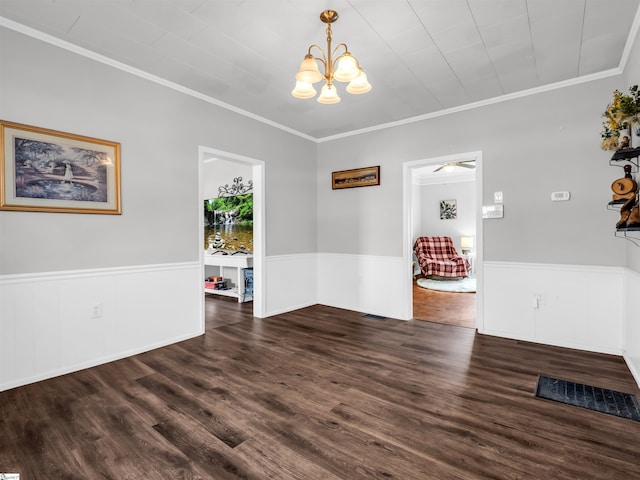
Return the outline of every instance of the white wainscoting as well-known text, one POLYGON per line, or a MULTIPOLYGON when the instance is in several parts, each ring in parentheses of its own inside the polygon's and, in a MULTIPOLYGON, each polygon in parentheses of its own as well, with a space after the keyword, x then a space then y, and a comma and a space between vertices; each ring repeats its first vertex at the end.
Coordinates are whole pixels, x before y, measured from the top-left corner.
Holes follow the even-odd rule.
POLYGON ((627 268, 625 274, 625 290, 623 344, 625 360, 638 385, 640 386, 640 274, 627 268))
POLYGON ((484 261, 484 327, 481 333, 565 347, 619 355, 623 354, 623 309, 625 268, 612 267, 488 262, 484 261), (538 308, 534 308, 534 297, 539 299, 538 308))
POLYGON ((204 333, 204 322, 201 266, 198 262, 188 263, 0 276, 0 391, 119 359, 196 336, 204 333), (101 318, 92 318, 96 304, 101 307, 101 318))
POLYGON ((291 311, 318 303, 317 298, 316 266, 317 262, 315 253, 309 254, 296 254, 265 257, 265 283, 264 287, 265 297, 265 316, 270 316, 291 311))
POLYGON ((318 253, 318 303, 325 305, 366 313, 401 319, 408 319, 406 309, 406 300, 411 293, 405 290, 407 282, 401 281, 407 274, 402 257, 318 253))

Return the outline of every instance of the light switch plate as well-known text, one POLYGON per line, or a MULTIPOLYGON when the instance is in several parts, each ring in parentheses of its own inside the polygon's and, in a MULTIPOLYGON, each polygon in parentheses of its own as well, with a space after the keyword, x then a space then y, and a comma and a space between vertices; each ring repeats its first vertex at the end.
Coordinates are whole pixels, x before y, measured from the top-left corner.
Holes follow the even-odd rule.
POLYGON ((504 218, 504 212, 503 205, 489 205, 482 207, 482 217, 487 219, 504 218))
POLYGON ((499 192, 494 192, 494 203, 497 204, 502 204, 503 202, 503 192, 501 191, 497 191, 499 192))

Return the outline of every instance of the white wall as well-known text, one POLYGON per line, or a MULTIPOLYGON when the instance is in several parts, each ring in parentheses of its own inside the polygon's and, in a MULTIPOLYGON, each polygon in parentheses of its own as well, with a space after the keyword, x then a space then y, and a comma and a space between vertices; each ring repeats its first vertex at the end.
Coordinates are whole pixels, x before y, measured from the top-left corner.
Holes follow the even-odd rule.
POLYGON ((74 271, 0 276, 0 391, 114 360, 196 336, 204 332, 204 324, 200 309, 202 295, 199 262, 187 262, 162 265, 88 269, 74 271), (93 312, 97 305, 99 315, 93 312))
MULTIPOLYGON (((638 293, 640 289, 640 241, 633 242, 619 239, 624 246, 618 248, 626 248, 628 270, 625 279, 625 291, 624 342, 625 358, 637 381, 640 386, 640 302, 638 293)), ((636 37, 628 57, 628 61, 625 67, 623 78, 615 87, 622 91, 627 91, 630 86, 640 84, 640 37, 636 33, 636 37)), ((638 23, 639 10, 636 20, 636 27, 638 23)))
MULTIPOLYGON (((193 291, 180 286, 200 284, 199 267, 201 206, 198 197, 198 146, 202 145, 263 160, 266 166, 266 236, 268 289, 289 282, 301 268, 311 278, 309 290, 293 287, 291 296, 267 293, 268 312, 277 312, 316 301, 360 311, 404 318, 402 280, 407 273, 403 264, 402 163, 466 151, 483 151, 483 203, 491 203, 494 190, 505 192, 505 219, 484 221, 485 260, 522 272, 525 264, 554 272, 570 282, 557 287, 561 300, 543 320, 547 333, 532 338, 564 344, 576 321, 558 314, 572 309, 588 314, 570 283, 585 268, 591 278, 611 280, 620 287, 617 267, 640 264, 635 250, 630 261, 611 231, 616 219, 605 208, 616 173, 608 164, 608 155, 599 150, 600 114, 613 89, 624 88, 638 77, 638 44, 625 74, 401 126, 316 144, 119 70, 2 28, 0 32, 0 109, 3 119, 121 142, 122 148, 123 216, 0 212, 0 293, 2 369, 0 389, 115 358, 202 332, 202 312, 193 312, 193 291), (330 171, 381 164, 381 186, 331 191, 330 171), (87 309, 100 302, 109 321, 91 323, 87 309), (560 204, 549 202, 549 194, 556 190, 571 190, 572 201, 560 204), (152 331, 155 309, 166 309, 158 335, 152 331), (168 290, 150 312, 147 307, 157 298, 157 282, 168 290), (135 295, 122 296, 116 285, 131 285, 135 295), (165 272, 184 267, 185 271, 173 278, 165 272), (107 271, 111 277, 105 284, 98 281, 107 271), (149 231, 170 232, 150 238, 149 231), (116 340, 121 332, 127 337, 122 344, 116 340), (87 345, 100 347, 93 356, 87 345), (100 344, 101 337, 113 340, 100 344)), ((631 296, 639 287, 634 276, 624 276, 625 297, 614 294, 604 304, 622 318, 614 305, 625 304, 624 329, 632 338, 624 343, 628 358, 640 366, 636 306, 631 296)), ((516 337, 523 325, 505 309, 487 305, 488 325, 501 335, 516 337)), ((623 344, 607 336, 605 343, 592 341, 612 320, 591 314, 589 336, 573 343, 606 351, 623 344)), ((499 300, 506 278, 494 269, 484 285, 487 298, 499 300)), ((516 312, 530 308, 530 295, 510 299, 516 312)))
POLYGON ((275 315, 319 303, 317 295, 317 254, 298 254, 295 255, 270 256, 266 258, 266 269, 267 273, 264 283, 266 302, 265 308, 266 316, 275 315))
MULTIPOLYGON (((198 179, 200 145, 265 162, 266 255, 314 255, 316 248, 316 210, 316 147, 314 143, 143 78, 5 28, 0 28, 0 110, 2 119, 119 142, 121 146, 122 185, 122 215, 95 215, 0 211, 0 362, 0 390, 117 358, 204 333, 200 264, 202 211, 198 179), (90 318, 93 305, 101 304, 104 315, 98 320, 90 318)), ((291 293, 279 309, 293 308, 308 301, 291 293)), ((273 284, 284 283, 282 270, 265 274, 273 284)))
POLYGON ((640 273, 627 269, 625 273, 624 298, 623 335, 623 343, 624 357, 638 384, 640 385, 640 313, 640 295, 637 294, 640 290, 640 273))
MULTIPOLYGON (((367 259, 402 259, 403 163, 469 151, 482 151, 482 204, 493 204, 493 191, 504 192, 504 219, 484 220, 484 261, 503 268, 485 271, 482 294, 488 303, 482 307, 484 324, 478 326, 484 333, 613 353, 622 354, 622 292, 625 252, 611 230, 617 219, 605 208, 610 196, 610 185, 618 173, 608 165, 608 154, 599 149, 601 112, 621 76, 616 76, 489 105, 458 113, 322 143, 318 147, 318 248, 321 256, 359 255, 367 259), (334 170, 380 164, 382 173, 380 187, 332 192, 322 181, 334 170), (543 287, 548 304, 534 312, 530 300, 543 287), (573 195, 568 203, 551 202, 550 193, 558 190, 568 190, 573 195), (606 295, 583 298, 586 293, 601 285, 606 295), (546 287, 556 287, 556 296, 546 287), (522 282, 514 281, 514 271, 522 282)), ((333 285, 320 275, 318 288, 320 301, 327 299, 344 308, 363 309, 355 292, 343 285, 333 285)), ((350 277, 357 278, 365 276, 375 261, 352 262, 350 277)), ((399 267, 395 277, 387 277, 389 285, 401 285, 407 272, 399 267)), ((404 313, 399 301, 392 306, 378 306, 396 312, 404 313)), ((402 290, 399 295, 411 294, 402 290)))
POLYGON ((242 177, 242 184, 247 185, 252 179, 252 166, 246 165, 240 163, 222 159, 208 159, 203 166, 203 195, 205 199, 214 198, 219 197, 219 188, 222 186, 233 186, 235 177, 242 177))
POLYGON ((366 255, 319 253, 317 267, 317 292, 318 303, 361 312, 401 319, 409 319, 403 300, 410 293, 406 291, 404 283, 396 280, 406 273, 402 258, 366 255))
POLYGON ((264 161, 266 166, 266 199, 269 220, 266 232, 267 255, 306 253, 316 251, 315 219, 307 213, 315 210, 315 144, 277 129, 130 74, 12 31, 2 27, 0 31, 0 52, 2 56, 0 108, 3 119, 120 142, 122 154, 122 216, 56 214, 25 212, 0 212, 3 248, 0 252, 0 274, 35 272, 131 265, 157 264, 197 260, 199 241, 196 229, 201 219, 198 196, 198 147, 202 145, 264 161), (290 229, 291 218, 295 218, 300 228, 290 229), (170 235, 152 234, 170 230, 170 235))
POLYGON ((483 324, 482 333, 578 349, 621 355, 623 350, 624 267, 612 267, 540 264, 505 262, 484 262, 484 281, 485 287, 483 324))
POLYGON ((419 185, 412 206, 419 205, 419 215, 417 223, 414 227, 413 240, 419 236, 447 236, 452 238, 454 245, 458 252, 461 252, 460 240, 462 236, 470 236, 475 237, 475 224, 476 204, 475 179, 470 181, 451 183, 436 183, 428 185, 419 185), (455 199, 457 204, 457 219, 441 219, 439 210, 440 200, 455 199))
POLYGON ((504 191, 505 219, 485 221, 485 259, 496 261, 623 266, 626 256, 611 232, 612 213, 604 208, 610 196, 609 187, 617 172, 608 165, 608 155, 599 148, 602 99, 608 99, 620 76, 603 79, 409 124, 321 143, 318 147, 318 251, 323 252, 394 256, 402 256, 402 163, 470 151, 483 151, 483 204, 493 204, 493 191, 504 191), (381 164, 381 186, 332 191, 326 179, 333 170, 381 164), (550 193, 557 190, 572 191, 572 201, 561 203, 550 201, 550 193), (584 232, 576 242, 576 231, 584 232))

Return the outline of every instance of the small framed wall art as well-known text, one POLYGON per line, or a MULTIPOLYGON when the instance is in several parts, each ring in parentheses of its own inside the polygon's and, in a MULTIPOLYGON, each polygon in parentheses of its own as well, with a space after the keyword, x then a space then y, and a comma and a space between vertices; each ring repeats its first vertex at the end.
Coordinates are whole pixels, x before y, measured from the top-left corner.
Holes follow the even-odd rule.
POLYGON ((363 168, 339 171, 332 172, 332 189, 340 189, 366 186, 379 185, 380 183, 380 166, 372 166, 363 168))
POLYGON ((0 184, 0 210, 76 213, 121 214, 120 187, 120 144, 104 140, 0 120, 0 170, 2 177, 0 184))
POLYGON ((450 200, 444 200, 440 201, 440 219, 446 220, 451 219, 457 219, 457 202, 454 198, 450 200))

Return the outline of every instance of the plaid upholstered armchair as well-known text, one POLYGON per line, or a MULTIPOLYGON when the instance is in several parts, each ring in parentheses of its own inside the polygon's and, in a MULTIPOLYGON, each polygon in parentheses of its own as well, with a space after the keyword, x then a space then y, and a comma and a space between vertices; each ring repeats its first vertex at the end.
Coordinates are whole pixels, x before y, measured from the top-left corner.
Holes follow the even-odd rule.
POLYGON ((414 252, 418 260, 422 274, 427 278, 435 276, 449 278, 464 278, 469 275, 470 267, 470 261, 464 257, 459 256, 450 237, 442 236, 436 236, 434 237, 418 237, 414 244, 414 252))

